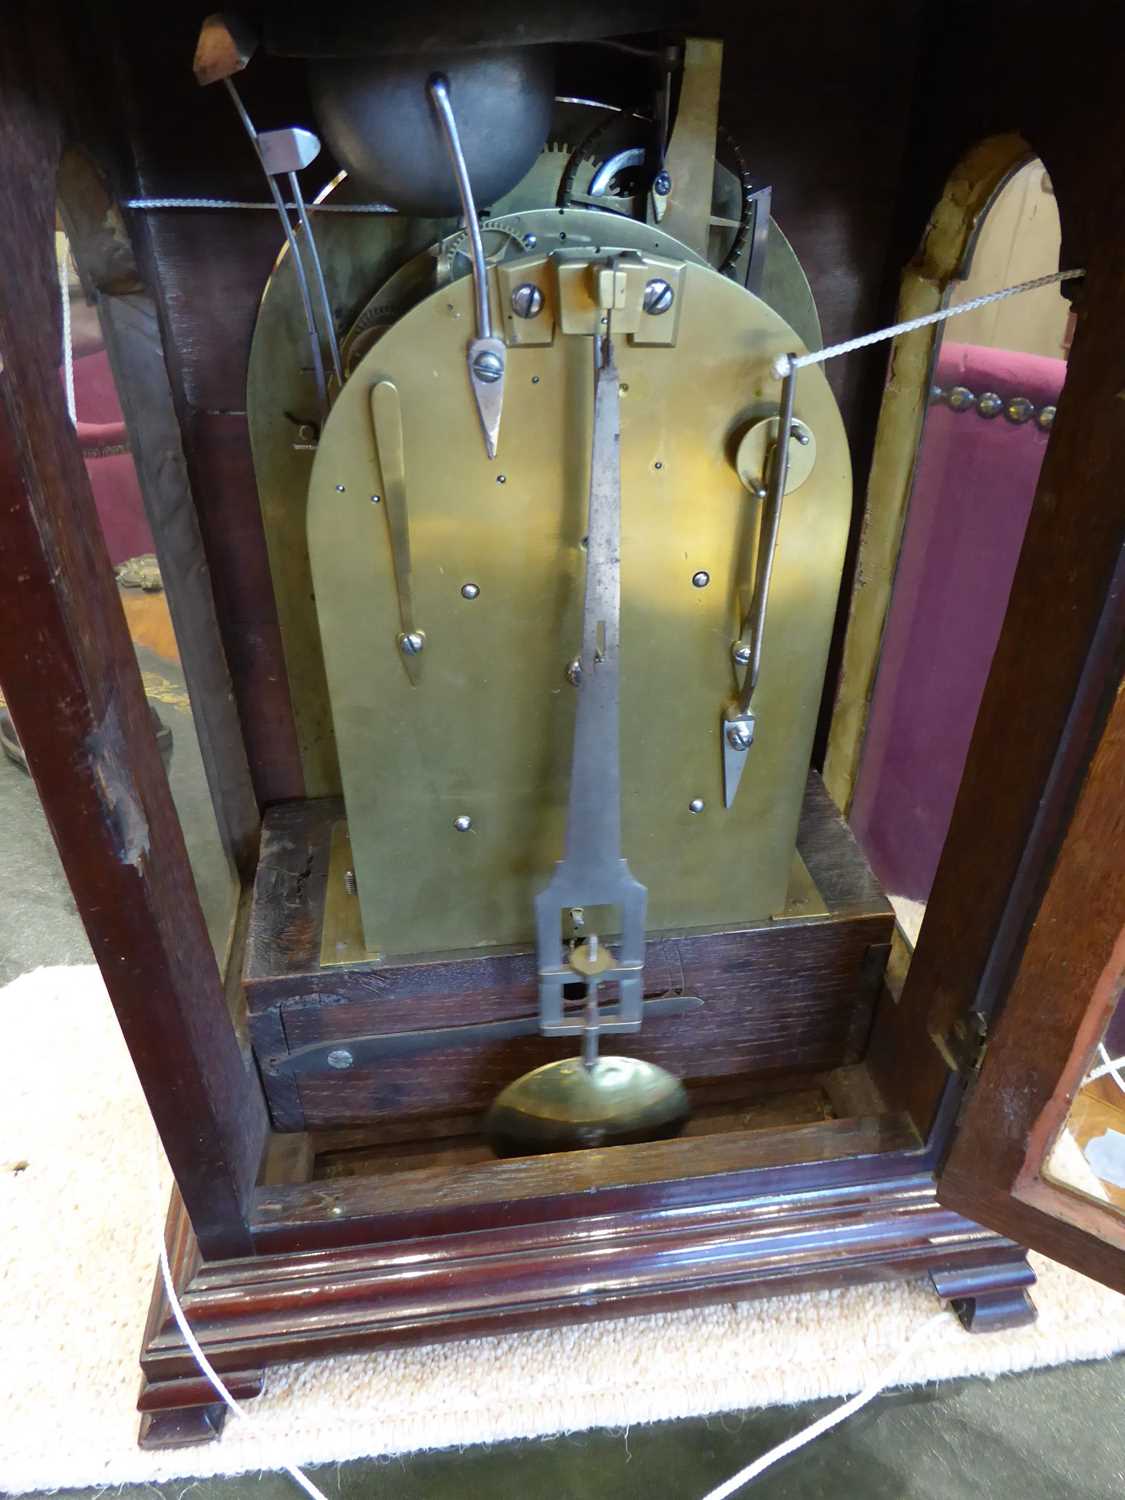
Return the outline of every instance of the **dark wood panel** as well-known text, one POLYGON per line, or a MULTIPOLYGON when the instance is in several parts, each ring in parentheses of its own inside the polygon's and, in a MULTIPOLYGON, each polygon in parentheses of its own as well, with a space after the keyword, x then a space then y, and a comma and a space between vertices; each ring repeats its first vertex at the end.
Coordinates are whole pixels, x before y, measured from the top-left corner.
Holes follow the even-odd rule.
POLYGON ((272 589, 245 415, 242 411, 202 410, 192 407, 181 415, 195 494, 200 498, 200 525, 215 589, 216 605, 238 698, 243 731, 258 798, 263 805, 300 794, 303 788, 280 629, 272 589))
MULTIPOLYGON (((679 1016, 649 1018, 637 1036, 604 1038, 605 1054, 628 1053, 663 1065, 689 1081, 730 1077, 751 1079, 790 1072, 809 1072, 857 1062, 864 1052, 879 974, 869 955, 885 949, 890 924, 882 917, 764 930, 754 942, 748 934, 649 945, 682 955, 682 993, 701 996, 704 1006, 679 1016)), ((459 1043, 456 1030, 470 1022, 536 1014, 534 967, 529 958, 527 984, 516 991, 427 994, 282 1005, 281 1010, 289 1048, 368 1035, 449 1027, 449 1043, 340 1072, 325 1065, 296 1083, 307 1128, 485 1107, 507 1083, 529 1069, 574 1052, 575 1041, 534 1036, 485 1042, 459 1043)), ((272 1066, 253 1031, 268 1094, 286 1079, 285 1058, 272 1066)), ((651 994, 662 994, 659 963, 645 969, 651 994)))
POLYGON ((67 417, 59 378, 60 310, 54 249, 55 181, 62 132, 55 107, 37 91, 36 78, 55 45, 45 17, 27 11, 7 17, 0 67, 0 453, 0 677, 72 890, 201 1243, 213 1254, 245 1252, 249 1245, 243 1209, 260 1157, 267 1122, 261 1095, 237 1045, 100 529, 79 447, 67 417))

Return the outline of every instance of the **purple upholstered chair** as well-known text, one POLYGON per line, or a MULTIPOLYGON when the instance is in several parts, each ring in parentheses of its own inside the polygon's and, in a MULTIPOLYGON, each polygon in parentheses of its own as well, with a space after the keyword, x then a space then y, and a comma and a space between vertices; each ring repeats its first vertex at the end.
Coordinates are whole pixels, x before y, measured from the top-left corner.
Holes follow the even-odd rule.
POLYGON ((851 824, 886 890, 922 901, 927 898, 948 827, 982 693, 999 634, 1047 440, 1048 430, 1065 372, 1065 360, 946 342, 941 349, 920 451, 852 809, 851 824))

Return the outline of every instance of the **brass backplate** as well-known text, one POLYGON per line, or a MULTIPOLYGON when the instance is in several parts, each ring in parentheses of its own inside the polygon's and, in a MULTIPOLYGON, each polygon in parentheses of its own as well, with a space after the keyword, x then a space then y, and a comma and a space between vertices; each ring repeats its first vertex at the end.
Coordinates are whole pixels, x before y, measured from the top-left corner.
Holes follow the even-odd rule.
MULTIPOLYGON (((341 786, 306 539, 306 500, 316 441, 308 428, 319 420, 301 304, 289 257, 283 250, 264 292, 252 342, 247 383, 247 413, 260 505, 307 796, 336 795, 341 786)), ((316 216, 317 243, 341 337, 363 311, 398 316, 403 294, 410 302, 432 286, 442 259, 435 248, 457 228, 454 220, 425 220, 396 215, 339 213, 316 216), (388 293, 412 266, 407 288, 388 293)), ((633 219, 587 209, 548 210, 541 205, 553 202, 568 151, 546 150, 523 182, 492 210, 513 233, 543 235, 547 223, 571 242, 601 243, 610 228, 614 246, 691 256, 669 236, 633 219)), ((819 325, 808 282, 788 242, 772 224, 762 295, 787 318, 811 348, 819 343, 819 325)), ((330 195, 334 205, 366 198, 362 189, 343 178, 330 195)), ((505 297, 499 304, 506 339, 511 343, 518 324, 505 297)), ((450 268, 457 277, 468 274, 469 259, 458 255, 450 268)))
MULTIPOLYGON (((320 968, 379 963, 385 956, 382 951, 369 949, 365 943, 362 918, 354 876, 354 865, 347 821, 342 819, 332 825, 320 955, 320 968)), ((786 897, 783 907, 770 919, 776 923, 828 917, 829 910, 801 856, 794 852, 786 897)))
MULTIPOLYGON (((558 334, 549 346, 509 348, 499 457, 488 461, 467 382, 464 350, 473 328, 470 285, 459 280, 423 301, 383 335, 342 390, 320 441, 309 492, 309 550, 367 946, 390 956, 526 943, 532 936, 532 897, 561 855, 576 696, 565 673, 579 642, 592 405, 592 340, 558 334), (390 548, 379 503, 382 482, 370 419, 370 388, 393 379, 402 401, 415 620, 425 636, 426 670, 412 687, 398 656, 399 621, 390 548)), ((776 312, 706 267, 684 264, 676 345, 617 344, 622 390, 622 701, 623 847, 633 872, 649 889, 649 931, 741 923, 765 918, 783 906, 836 603, 850 512, 850 462, 839 414, 819 368, 801 373, 796 413, 818 437, 817 469, 784 506, 756 705, 758 732, 738 799, 730 811, 722 809, 720 715, 736 686, 730 651, 747 604, 759 505, 741 485, 732 460, 749 423, 778 410, 771 360, 801 344, 776 312)))

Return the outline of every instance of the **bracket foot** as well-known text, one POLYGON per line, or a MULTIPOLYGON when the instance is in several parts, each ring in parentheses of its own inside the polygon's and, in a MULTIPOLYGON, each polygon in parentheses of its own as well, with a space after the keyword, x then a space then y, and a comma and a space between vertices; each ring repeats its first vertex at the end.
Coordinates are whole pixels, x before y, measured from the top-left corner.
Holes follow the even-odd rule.
POLYGON ((1028 1326, 1036 1320, 1037 1312, 1027 1288, 1035 1284, 1035 1275, 1024 1256, 1003 1264, 946 1271, 930 1271, 930 1281, 939 1299, 951 1306, 966 1330, 975 1333, 984 1333, 1028 1326))

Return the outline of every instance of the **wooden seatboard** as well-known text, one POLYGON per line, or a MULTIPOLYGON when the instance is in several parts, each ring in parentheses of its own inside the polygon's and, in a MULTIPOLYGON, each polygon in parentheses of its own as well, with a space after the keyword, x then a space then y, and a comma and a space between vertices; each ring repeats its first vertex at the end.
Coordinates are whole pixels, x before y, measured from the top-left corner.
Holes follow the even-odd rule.
MULTIPOLYGON (((535 1017, 538 985, 534 953, 490 950, 424 957, 396 963, 320 964, 333 831, 343 814, 337 798, 275 807, 266 817, 244 977, 250 1026, 277 1129, 322 1129, 483 1109, 513 1076, 573 1051, 573 1041, 528 1035, 466 1040, 457 1028, 535 1017), (294 1077, 287 1059, 294 1049, 376 1035, 448 1029, 448 1041, 339 1072, 326 1066, 294 1077)), ((802 816, 800 852, 823 901, 821 916, 797 913, 737 930, 655 934, 646 948, 646 996, 700 996, 702 1009, 648 1020, 639 1036, 605 1039, 605 1051, 623 1050, 668 1067, 690 1082, 816 1072, 854 1063, 863 1056, 892 926, 892 912, 818 777, 811 775, 802 816)))

